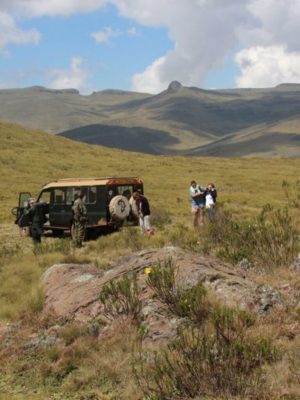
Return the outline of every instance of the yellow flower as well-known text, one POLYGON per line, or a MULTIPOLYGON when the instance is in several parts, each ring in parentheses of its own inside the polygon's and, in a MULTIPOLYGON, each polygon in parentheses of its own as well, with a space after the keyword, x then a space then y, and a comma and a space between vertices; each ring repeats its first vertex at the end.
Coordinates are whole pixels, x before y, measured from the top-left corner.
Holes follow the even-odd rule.
POLYGON ((144 273, 148 275, 152 273, 152 268, 151 267, 147 267, 144 269, 144 273))

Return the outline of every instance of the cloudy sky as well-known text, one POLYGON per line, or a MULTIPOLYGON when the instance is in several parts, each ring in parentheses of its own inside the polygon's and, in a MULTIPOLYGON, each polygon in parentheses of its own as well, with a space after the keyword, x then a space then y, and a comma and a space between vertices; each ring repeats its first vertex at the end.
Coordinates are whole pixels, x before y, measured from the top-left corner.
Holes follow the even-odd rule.
POLYGON ((0 0, 0 88, 22 87, 40 85, 52 88, 76 88, 84 94, 108 88, 154 93, 164 90, 172 80, 179 80, 183 85, 207 88, 252 87, 269 87, 285 82, 300 83, 300 0, 0 0))

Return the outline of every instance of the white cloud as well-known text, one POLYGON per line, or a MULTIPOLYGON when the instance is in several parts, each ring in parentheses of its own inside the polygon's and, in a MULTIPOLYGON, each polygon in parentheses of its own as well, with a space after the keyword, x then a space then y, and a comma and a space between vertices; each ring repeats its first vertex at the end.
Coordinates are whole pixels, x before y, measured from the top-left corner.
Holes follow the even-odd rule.
POLYGON ((88 83, 87 82, 88 74, 84 64, 84 60, 80 57, 73 57, 71 61, 71 65, 70 69, 66 70, 53 70, 48 73, 51 80, 47 87, 54 89, 61 89, 74 88, 79 90, 85 92, 89 91, 88 83))
POLYGON ((236 61, 240 68, 241 74, 236 80, 238 87, 271 87, 283 82, 290 83, 300 83, 300 53, 292 52, 287 52, 284 47, 274 46, 269 47, 254 47, 240 51, 236 57, 236 61))
POLYGON ((107 42, 112 38, 120 36, 123 33, 119 30, 116 30, 110 27, 107 27, 102 30, 103 31, 98 31, 91 34, 91 36, 95 39, 97 43, 102 43, 107 42))
POLYGON ((19 29, 16 25, 13 19, 10 15, 6 13, 0 12, 0 51, 4 51, 5 47, 9 44, 26 44, 30 43, 37 44, 40 39, 40 34, 37 30, 33 29, 26 31, 19 29))
POLYGON ((201 85, 209 72, 222 66, 228 51, 232 50, 238 41, 239 27, 244 25, 249 20, 247 5, 250 0, 239 1, 235 0, 191 0, 187 2, 175 2, 171 0, 153 0, 149 1, 135 0, 114 0, 122 15, 132 18, 141 24, 167 27, 170 39, 174 42, 174 48, 163 56, 152 62, 152 64, 132 78, 132 89, 139 91, 149 91, 153 93, 157 92, 159 88, 166 88, 171 80, 177 80, 186 85, 201 85), (148 90, 151 82, 152 90, 148 90))
POLYGON ((288 82, 299 81, 299 75, 297 71, 300 54, 300 43, 298 39, 300 34, 300 0, 191 0, 187 2, 168 0, 113 0, 122 15, 132 18, 141 24, 167 27, 171 39, 174 43, 174 49, 156 60, 143 71, 133 76, 132 81, 132 89, 139 91, 148 91, 154 93, 166 87, 170 81, 175 79, 186 85, 192 85, 201 86, 208 74, 214 70, 221 67, 227 54, 237 48, 243 49, 235 59, 241 70, 240 76, 236 79, 239 86, 263 86, 276 85, 282 82, 288 82))
MULTIPOLYGON (((141 25, 166 28, 174 48, 156 58, 142 71, 138 71, 132 78, 132 89, 140 91, 156 92, 166 88, 171 80, 177 80, 186 85, 201 86, 209 73, 221 67, 229 53, 239 49, 236 61, 241 73, 237 80, 238 85, 265 86, 298 79, 298 75, 293 63, 297 66, 300 53, 300 23, 300 0, 160 0, 0 0, 0 12, 9 18, 10 28, 5 30, 0 23, 0 48, 4 49, 8 43, 37 43, 40 35, 34 30, 25 32, 16 25, 17 19, 45 16, 66 16, 76 13, 92 12, 110 4, 116 7, 120 15, 141 25)), ((126 32, 107 29, 92 34, 96 41, 103 42, 119 35, 136 35, 135 28, 126 32)))
POLYGON ((164 65, 166 58, 162 57, 153 62, 144 72, 139 74, 135 74, 132 79, 132 86, 133 90, 139 91, 147 93, 157 93, 162 91, 166 89, 164 82, 160 82, 157 78, 160 74, 160 70, 164 65))
POLYGON ((20 17, 25 16, 29 17, 52 16, 60 16, 58 15, 68 16, 72 14, 84 12, 91 12, 103 7, 108 3, 108 0, 38 0, 1 0, 0 6, 0 10, 6 10, 20 17))

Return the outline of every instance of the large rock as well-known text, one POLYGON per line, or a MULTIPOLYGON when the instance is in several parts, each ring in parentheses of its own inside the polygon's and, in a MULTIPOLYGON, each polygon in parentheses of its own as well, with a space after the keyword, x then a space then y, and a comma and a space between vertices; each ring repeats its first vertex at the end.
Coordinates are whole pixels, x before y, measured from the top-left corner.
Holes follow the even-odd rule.
POLYGON ((103 307, 99 299, 100 290, 106 283, 119 278, 130 272, 137 272, 138 280, 142 290, 141 300, 142 304, 142 314, 149 330, 149 335, 157 338, 172 337, 178 326, 179 322, 176 318, 166 319, 166 308, 157 299, 153 299, 152 292, 145 283, 146 276, 143 270, 147 267, 153 267, 159 262, 163 262, 171 257, 177 265, 178 271, 176 278, 179 285, 187 288, 195 285, 199 280, 203 282, 205 286, 215 292, 217 297, 225 304, 232 306, 238 305, 239 307, 255 309, 262 312, 267 308, 269 312, 271 306, 281 302, 279 297, 273 296, 267 307, 262 298, 267 296, 265 291, 259 290, 257 285, 247 277, 243 271, 213 258, 204 257, 173 247, 145 250, 121 258, 111 264, 111 269, 103 271, 91 265, 59 264, 52 266, 43 276, 45 299, 44 311, 64 320, 70 320, 75 319, 80 321, 87 322, 99 316, 105 317, 103 307))

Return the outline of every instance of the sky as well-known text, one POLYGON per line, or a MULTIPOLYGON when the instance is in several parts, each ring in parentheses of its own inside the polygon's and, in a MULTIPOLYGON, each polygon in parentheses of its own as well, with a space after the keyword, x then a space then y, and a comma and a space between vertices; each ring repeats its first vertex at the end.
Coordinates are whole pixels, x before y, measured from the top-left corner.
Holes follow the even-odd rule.
POLYGON ((15 88, 39 85, 54 89, 74 88, 85 94, 106 89, 117 89, 157 94, 166 89, 171 81, 176 80, 185 86, 194 86, 205 89, 271 87, 283 83, 300 83, 300 0, 0 0, 0 88, 15 88))

